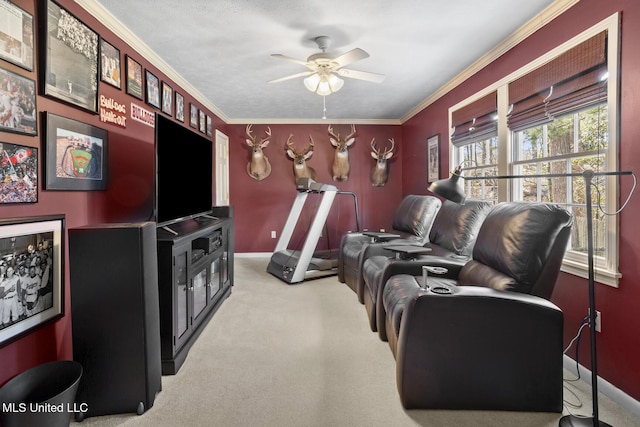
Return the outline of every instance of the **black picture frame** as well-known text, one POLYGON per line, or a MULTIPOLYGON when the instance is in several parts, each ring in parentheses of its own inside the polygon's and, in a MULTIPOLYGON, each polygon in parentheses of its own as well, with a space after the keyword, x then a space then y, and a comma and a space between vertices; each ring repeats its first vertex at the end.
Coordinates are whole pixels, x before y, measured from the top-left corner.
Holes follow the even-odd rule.
POLYGON ((432 136, 427 139, 427 152, 428 182, 430 183, 439 179, 440 173, 440 149, 439 134, 435 134, 437 135, 432 136))
POLYGON ((100 56, 101 60, 100 65, 100 75, 101 81, 106 83, 119 89, 121 89, 121 73, 120 50, 101 37, 100 39, 100 56))
POLYGON ((11 83, 13 89, 9 90, 4 83, 0 84, 0 131, 18 133, 35 136, 37 133, 38 126, 37 121, 37 108, 36 104, 37 98, 35 81, 31 79, 4 69, 0 67, 0 82, 11 83))
POLYGON ((199 121, 198 119, 199 126, 199 130, 201 133, 205 133, 206 131, 206 119, 204 111, 200 110, 198 111, 199 117, 199 121))
POLYGON ((132 96, 141 100, 143 99, 142 65, 137 61, 130 56, 125 54, 126 82, 126 93, 132 96))
POLYGON ((156 108, 160 108, 160 83, 158 78, 149 70, 145 70, 146 103, 156 108))
POLYGON ((192 103, 190 103, 190 121, 189 123, 191 127, 197 129, 198 127, 198 110, 197 106, 192 103))
POLYGON ((173 88, 165 82, 163 80, 162 85, 162 109, 161 107, 162 112, 170 116, 174 115, 173 114, 173 88))
POLYGON ((41 81, 40 86, 44 96, 48 96, 90 112, 97 113, 98 109, 99 53, 99 38, 98 34, 65 9, 52 0, 42 0, 40 9, 41 59, 40 73, 41 81))
POLYGON ((0 292, 4 306, 4 318, 10 321, 0 324, 0 348, 37 329, 64 316, 64 257, 65 215, 49 215, 45 216, 6 219, 0 219, 0 292), (18 285, 18 274, 22 268, 26 269, 28 278, 18 285), (19 288, 21 295, 17 295, 19 288))
POLYGON ((0 204, 27 203, 37 203, 38 199, 38 149, 33 147, 4 142, 0 142, 0 204))
POLYGON ((49 113, 42 117, 46 127, 45 150, 46 154, 45 169, 45 190, 73 190, 82 191, 103 190, 107 188, 108 169, 107 165, 108 153, 108 131, 76 120, 49 113))
POLYGON ((8 1, 0 1, 0 58, 25 69, 32 72, 34 68, 34 27, 33 16, 18 6, 8 1))
POLYGON ((184 122, 184 99, 183 95, 177 92, 175 92, 175 117, 178 121, 183 122, 184 122))

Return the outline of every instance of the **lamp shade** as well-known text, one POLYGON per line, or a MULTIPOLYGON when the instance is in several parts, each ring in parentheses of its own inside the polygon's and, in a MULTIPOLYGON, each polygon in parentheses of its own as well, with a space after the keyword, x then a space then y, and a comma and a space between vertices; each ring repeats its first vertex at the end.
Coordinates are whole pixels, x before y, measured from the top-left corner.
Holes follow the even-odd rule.
POLYGON ((466 198, 464 192, 464 188, 459 180, 461 171, 459 167, 452 172, 451 178, 443 179, 432 182, 428 188, 429 191, 455 203, 464 204, 466 198))
POLYGON ((304 85, 309 91, 314 92, 321 96, 326 96, 331 94, 340 90, 344 84, 344 81, 332 73, 315 73, 304 79, 304 85))

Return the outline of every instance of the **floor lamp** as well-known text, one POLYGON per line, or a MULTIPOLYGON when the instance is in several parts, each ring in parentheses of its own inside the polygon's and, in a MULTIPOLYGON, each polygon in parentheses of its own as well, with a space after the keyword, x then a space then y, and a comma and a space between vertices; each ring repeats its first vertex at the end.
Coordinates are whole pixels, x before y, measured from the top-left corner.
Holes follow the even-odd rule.
POLYGON ((563 416, 559 423, 559 427, 612 427, 607 423, 599 420, 598 409, 597 366, 596 336, 595 323, 596 319, 595 300, 595 282, 593 244, 593 227, 591 190, 592 180, 595 176, 609 176, 632 175, 631 171, 597 172, 587 170, 582 173, 550 174, 522 175, 511 175, 480 177, 462 177, 461 168, 459 165, 452 173, 451 178, 435 181, 427 188, 432 192, 456 203, 465 203, 464 189, 459 179, 462 178, 466 180, 496 179, 541 178, 582 177, 585 183, 586 193, 587 237, 589 310, 591 366, 592 400, 592 417, 582 417, 571 415, 563 416))

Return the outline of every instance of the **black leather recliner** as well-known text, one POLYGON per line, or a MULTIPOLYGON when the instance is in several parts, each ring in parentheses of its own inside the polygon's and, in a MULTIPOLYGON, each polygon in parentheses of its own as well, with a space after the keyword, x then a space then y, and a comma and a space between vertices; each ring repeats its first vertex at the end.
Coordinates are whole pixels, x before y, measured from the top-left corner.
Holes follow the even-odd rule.
MULTIPOLYGON (((436 257, 446 259, 461 266, 470 260, 477 234, 486 216, 493 205, 484 201, 469 201, 464 205, 445 200, 435 219, 429 235, 429 242, 422 246, 430 251, 428 256, 418 256, 411 260, 400 260, 384 256, 370 256, 363 262, 362 269, 364 302, 372 331, 378 331, 376 309, 380 300, 379 291, 390 276, 391 270, 387 267, 392 263, 421 262, 425 259, 432 259, 436 257)), ((384 330, 381 336, 385 340, 384 330)))
POLYGON ((437 197, 422 195, 408 195, 401 202, 395 210, 392 227, 388 233, 398 235, 390 240, 383 237, 373 238, 360 232, 353 232, 344 234, 341 239, 338 261, 338 280, 346 284, 358 295, 358 299, 362 303, 362 289, 363 285, 361 269, 362 264, 370 255, 391 254, 382 247, 388 243, 420 245, 426 244, 434 220, 442 204, 441 200, 437 197))
POLYGON ((572 217, 566 210, 554 205, 538 203, 510 203, 497 204, 487 216, 479 232, 473 252, 473 259, 460 268, 442 263, 450 269, 446 278, 428 278, 428 289, 423 288, 422 278, 417 269, 392 276, 384 286, 382 303, 386 316, 385 328, 391 349, 396 359, 398 392, 405 408, 518 410, 560 412, 562 408, 563 313, 549 299, 552 293, 571 232, 572 217))

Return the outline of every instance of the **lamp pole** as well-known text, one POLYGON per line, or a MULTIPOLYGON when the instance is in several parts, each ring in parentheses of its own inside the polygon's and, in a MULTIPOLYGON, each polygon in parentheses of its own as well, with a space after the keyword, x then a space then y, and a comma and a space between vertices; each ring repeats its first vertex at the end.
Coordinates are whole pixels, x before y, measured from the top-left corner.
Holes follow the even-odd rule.
POLYGON ((544 178, 559 178, 582 177, 585 183, 586 197, 587 238, 588 276, 588 287, 589 311, 591 370, 592 402, 592 417, 580 417, 572 415, 563 416, 559 422, 559 427, 612 427, 607 423, 599 420, 598 407, 597 362, 597 352, 595 322, 596 321, 594 251, 593 244, 592 196, 591 189, 592 181, 595 176, 611 176, 632 175, 631 171, 596 172, 589 170, 579 173, 540 174, 528 175, 510 175, 479 177, 462 177, 460 165, 453 172, 451 178, 434 182, 428 189, 433 192, 458 203, 464 202, 464 192, 458 181, 461 177, 466 180, 495 179, 544 178))

